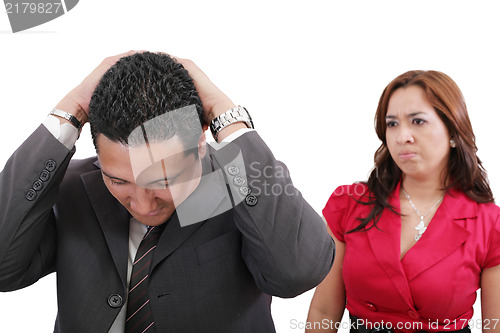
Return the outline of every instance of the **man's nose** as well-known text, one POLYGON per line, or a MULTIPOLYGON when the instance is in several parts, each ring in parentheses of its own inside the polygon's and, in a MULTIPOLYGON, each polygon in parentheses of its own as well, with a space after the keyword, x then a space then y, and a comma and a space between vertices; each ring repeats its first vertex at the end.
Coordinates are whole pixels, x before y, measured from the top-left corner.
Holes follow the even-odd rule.
POLYGON ((131 209, 132 209, 136 212, 141 215, 146 215, 151 212, 157 209, 157 203, 155 199, 154 190, 150 189, 145 189, 137 186, 130 202, 131 209))

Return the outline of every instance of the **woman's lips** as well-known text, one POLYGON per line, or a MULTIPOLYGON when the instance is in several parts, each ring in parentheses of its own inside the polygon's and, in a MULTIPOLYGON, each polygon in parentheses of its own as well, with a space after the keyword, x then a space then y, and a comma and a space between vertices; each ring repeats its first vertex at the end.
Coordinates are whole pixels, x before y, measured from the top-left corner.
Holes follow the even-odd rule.
POLYGON ((416 156, 416 153, 410 152, 403 152, 399 154, 400 159, 403 160, 409 160, 416 156))

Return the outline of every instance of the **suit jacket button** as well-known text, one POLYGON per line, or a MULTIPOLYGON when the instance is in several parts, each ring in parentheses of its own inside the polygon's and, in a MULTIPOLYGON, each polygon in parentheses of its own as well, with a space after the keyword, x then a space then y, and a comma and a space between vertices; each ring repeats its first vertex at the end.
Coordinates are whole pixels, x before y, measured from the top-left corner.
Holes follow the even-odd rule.
POLYGON ((31 189, 29 189, 26 193, 25 198, 30 201, 32 201, 36 199, 37 194, 36 194, 35 190, 31 189))
POLYGON ((43 184, 42 181, 38 180, 35 180, 33 183, 33 189, 37 191, 39 191, 43 188, 43 184))
POLYGON ((252 207, 256 205, 258 201, 258 198, 254 195, 249 194, 249 195, 246 196, 245 201, 248 206, 252 207))
POLYGON ((49 171, 45 170, 44 170, 40 173, 39 177, 41 181, 42 180, 44 182, 48 181, 50 177, 50 175, 49 171))
POLYGON ((246 196, 251 193, 251 189, 247 186, 241 186, 239 190, 242 195, 246 196))
POLYGON ((371 311, 377 311, 377 308, 371 303, 366 303, 367 308, 371 311))
POLYGON ((242 186, 246 183, 246 179, 244 177, 240 176, 235 176, 233 180, 234 184, 238 186, 242 186))
POLYGON ((108 297, 108 303, 111 307, 116 308, 121 307, 123 303, 123 300, 121 296, 117 294, 113 294, 108 297))
POLYGON ((45 166, 46 170, 51 171, 55 170, 57 164, 56 163, 54 160, 47 160, 45 164, 45 166))
POLYGON ((239 174, 240 170, 237 166, 229 166, 227 169, 228 173, 232 176, 235 176, 239 174))

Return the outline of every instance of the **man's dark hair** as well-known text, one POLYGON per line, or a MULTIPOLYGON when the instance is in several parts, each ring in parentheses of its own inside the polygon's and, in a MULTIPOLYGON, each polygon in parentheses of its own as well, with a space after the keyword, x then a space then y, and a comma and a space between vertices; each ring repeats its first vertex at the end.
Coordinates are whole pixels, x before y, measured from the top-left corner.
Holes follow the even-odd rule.
POLYGON ((96 88, 92 96, 89 107, 89 118, 92 138, 97 151, 96 137, 101 134, 112 140, 127 145, 142 144, 145 140, 151 142, 166 140, 178 135, 187 149, 197 147, 198 140, 202 132, 201 127, 204 123, 202 103, 196 90, 193 81, 183 66, 167 55, 148 52, 143 52, 122 58, 105 73, 96 88), (147 138, 130 135, 141 131, 133 131, 147 122, 152 126, 148 126, 147 138), (196 109, 197 117, 190 112, 169 112, 192 104, 196 109))

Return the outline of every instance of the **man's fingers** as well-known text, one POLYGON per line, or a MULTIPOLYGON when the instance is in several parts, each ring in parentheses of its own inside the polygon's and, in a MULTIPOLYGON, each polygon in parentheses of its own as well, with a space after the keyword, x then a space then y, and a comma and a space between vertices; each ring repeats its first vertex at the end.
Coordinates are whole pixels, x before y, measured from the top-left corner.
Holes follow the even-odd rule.
POLYGON ((147 51, 143 50, 138 50, 140 51, 134 50, 130 50, 130 51, 113 56, 108 57, 103 60, 102 65, 104 65, 104 67, 107 67, 106 70, 108 69, 116 63, 121 58, 133 55, 137 53, 142 53, 147 51))

